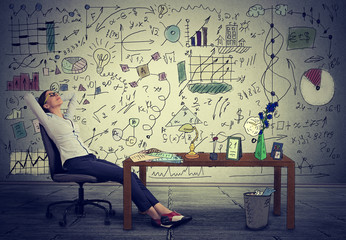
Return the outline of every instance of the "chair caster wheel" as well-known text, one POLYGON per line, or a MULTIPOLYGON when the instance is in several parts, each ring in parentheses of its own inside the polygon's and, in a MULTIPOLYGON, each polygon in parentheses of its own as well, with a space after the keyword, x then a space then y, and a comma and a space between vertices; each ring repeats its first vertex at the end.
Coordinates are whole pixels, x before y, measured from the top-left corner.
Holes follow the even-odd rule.
POLYGON ((62 227, 65 227, 66 226, 66 222, 64 221, 59 221, 59 225, 62 227))

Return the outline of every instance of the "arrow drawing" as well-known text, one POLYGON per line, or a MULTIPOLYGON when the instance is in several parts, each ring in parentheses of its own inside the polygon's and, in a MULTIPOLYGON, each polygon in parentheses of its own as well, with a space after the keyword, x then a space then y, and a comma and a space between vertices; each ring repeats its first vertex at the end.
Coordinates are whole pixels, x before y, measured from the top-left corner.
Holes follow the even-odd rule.
POLYGON ((64 41, 68 40, 69 37, 73 35, 77 35, 79 31, 78 29, 76 30, 75 30, 69 35, 64 37, 63 40, 64 41))
POLYGON ((294 91, 294 95, 296 95, 297 91, 297 85, 294 73, 294 70, 295 66, 292 60, 288 59, 286 59, 288 64, 288 68, 292 70, 292 74, 294 82, 294 89, 293 87, 294 91))
POLYGON ((29 63, 26 64, 25 61, 30 57, 32 57, 32 54, 30 54, 27 56, 20 62, 15 58, 14 58, 12 63, 9 66, 9 68, 13 68, 13 70, 15 70, 21 67, 31 68, 35 68, 41 65, 43 61, 43 59, 41 59, 39 63, 38 62, 35 66, 31 65, 36 61, 36 58, 31 59, 29 63), (13 66, 16 64, 18 66, 13 66))

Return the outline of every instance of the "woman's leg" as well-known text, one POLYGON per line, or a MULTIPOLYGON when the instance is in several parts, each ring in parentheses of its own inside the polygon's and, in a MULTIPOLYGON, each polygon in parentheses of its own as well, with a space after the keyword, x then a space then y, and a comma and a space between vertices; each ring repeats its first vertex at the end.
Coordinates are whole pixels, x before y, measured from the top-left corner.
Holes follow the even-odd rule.
MULTIPOLYGON (((115 181, 123 184, 123 169, 115 164, 108 162, 108 161, 96 159, 93 155, 89 155, 84 157, 80 157, 68 160, 65 162, 64 166, 68 171, 70 173, 82 174, 86 174, 91 175, 97 178, 101 181, 115 181)), ((136 174, 132 173, 131 178, 132 199, 140 211, 145 212, 151 207, 157 204, 158 201, 153 195, 143 184, 136 174)))
MULTIPOLYGON (((135 187, 135 189, 141 189, 144 194, 149 202, 150 202, 151 206, 156 206, 159 202, 154 196, 147 188, 138 177, 135 173, 131 173, 131 183, 132 183, 131 187, 135 187), (137 184, 136 186, 134 183, 135 181, 137 184)), ((118 173, 117 175, 122 177, 117 180, 117 181, 122 184, 123 184, 123 168, 120 167, 112 163, 105 160, 99 159, 96 160, 99 162, 101 162, 110 166, 113 167, 113 165, 117 166, 117 168, 121 170, 121 173, 118 173)), ((162 206, 162 208, 159 208, 162 212, 167 212, 165 211, 164 211, 163 206, 162 204, 158 204, 162 206)), ((141 209, 139 209, 139 210, 145 212, 141 209)), ((133 196, 132 197, 135 199, 135 197, 133 196)), ((166 209, 169 211, 167 208, 166 209)), ((133 194, 133 190, 132 193, 133 194)))
POLYGON ((172 211, 170 210, 160 203, 158 203, 154 205, 154 208, 156 211, 160 216, 162 215, 171 213, 172 211))
MULTIPOLYGON (((184 217, 184 216, 172 211, 160 203, 144 185, 142 182, 135 173, 132 173, 131 180, 131 182, 136 181, 141 190, 143 191, 151 205, 151 207, 146 211, 142 211, 144 212, 150 216, 151 218, 156 220, 161 218, 161 216, 169 216, 170 214, 174 214, 170 217, 172 218, 174 216, 179 216, 184 217)), ((98 160, 96 161, 102 162, 105 164, 112 165, 110 166, 115 165, 105 160, 96 159, 98 160)), ((123 181, 120 182, 123 183, 123 181)), ((132 186, 133 188, 133 183, 132 186)), ((180 221, 179 217, 178 218, 180 221)))
MULTIPOLYGON (((163 206, 143 184, 136 174, 131 173, 131 192, 133 201, 141 212, 144 212, 152 218, 152 224, 156 226, 165 227, 171 227, 175 224, 181 224, 192 219, 189 217, 185 217, 178 213, 174 212, 163 206)), ((102 181, 115 181, 123 184, 123 169, 115 164, 104 160, 97 159, 92 155, 76 158, 65 161, 64 167, 71 173, 92 175, 102 181)))
POLYGON ((161 216, 155 209, 154 207, 150 207, 147 211, 143 212, 148 215, 153 219, 156 220, 160 220, 161 216))

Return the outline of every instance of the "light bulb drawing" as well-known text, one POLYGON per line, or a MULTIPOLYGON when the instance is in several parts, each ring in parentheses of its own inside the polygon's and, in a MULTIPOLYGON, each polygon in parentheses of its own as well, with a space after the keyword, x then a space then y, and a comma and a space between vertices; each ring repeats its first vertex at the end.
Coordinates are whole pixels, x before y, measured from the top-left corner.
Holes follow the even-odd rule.
POLYGON ((106 50, 102 48, 97 48, 93 54, 93 57, 95 61, 97 66, 96 71, 99 75, 100 74, 103 72, 104 68, 109 62, 111 58, 111 57, 110 53, 106 50))
POLYGON ((116 51, 114 49, 115 45, 113 45, 109 46, 109 41, 105 42, 96 38, 95 42, 91 43, 92 44, 88 47, 92 50, 91 54, 88 54, 89 57, 94 59, 94 62, 90 61, 91 66, 96 64, 96 72, 102 77, 106 77, 106 74, 103 73, 104 69, 105 66, 110 63, 112 64, 114 62, 110 59, 114 59, 116 55, 116 51))

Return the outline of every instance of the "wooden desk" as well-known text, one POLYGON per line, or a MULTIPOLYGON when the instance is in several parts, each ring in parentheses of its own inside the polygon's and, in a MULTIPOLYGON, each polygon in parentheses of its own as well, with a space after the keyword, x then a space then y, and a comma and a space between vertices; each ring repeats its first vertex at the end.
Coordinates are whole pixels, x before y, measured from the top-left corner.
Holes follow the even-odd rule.
POLYGON ((184 167, 188 166, 195 167, 274 167, 274 189, 276 190, 274 193, 274 215, 281 215, 281 167, 287 167, 287 218, 286 223, 287 229, 294 229, 295 225, 295 162, 286 156, 284 155, 282 160, 273 160, 268 153, 266 159, 262 160, 259 160, 254 157, 254 153, 243 153, 242 158, 238 161, 226 160, 226 153, 218 153, 218 160, 209 160, 209 153, 199 153, 199 158, 195 159, 187 159, 184 157, 185 153, 175 153, 184 159, 183 163, 179 164, 160 162, 134 162, 129 158, 123 161, 124 182, 123 185, 123 206, 124 222, 123 228, 129 231, 132 227, 132 213, 131 190, 131 167, 135 166, 139 166, 139 177, 146 186, 146 169, 148 166, 153 167, 161 167, 165 166, 184 167))

